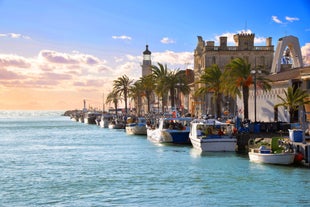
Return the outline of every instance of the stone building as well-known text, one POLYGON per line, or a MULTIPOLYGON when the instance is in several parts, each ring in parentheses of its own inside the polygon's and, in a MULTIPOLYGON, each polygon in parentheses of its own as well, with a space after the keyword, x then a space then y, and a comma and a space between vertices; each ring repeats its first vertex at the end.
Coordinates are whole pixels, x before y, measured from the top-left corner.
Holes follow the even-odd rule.
MULTIPOLYGON (((223 36, 219 38, 220 46, 215 46, 215 41, 207 41, 205 42, 201 36, 198 36, 198 42, 195 50, 194 51, 194 65, 195 81, 199 79, 204 69, 213 65, 213 64, 217 64, 220 69, 224 70, 225 66, 233 59, 238 57, 246 59, 251 65, 254 68, 260 67, 261 68, 270 69, 272 65, 273 58, 274 52, 274 47, 272 44, 272 38, 270 37, 266 38, 266 46, 255 46, 254 43, 255 34, 242 33, 234 35, 235 46, 227 46, 227 37, 223 36)), ((213 103, 211 94, 208 94, 204 97, 196 97, 192 96, 190 101, 191 107, 191 113, 197 116, 205 114, 210 114, 214 115, 216 110, 213 103)), ((226 97, 222 104, 222 111, 228 110, 230 114, 235 115, 237 108, 235 101, 226 97)), ((199 85, 196 85, 195 88, 200 87, 199 85)))
MULTIPOLYGON (((257 121, 271 122, 275 121, 286 122, 290 122, 289 110, 283 107, 275 108, 275 104, 282 103, 278 96, 285 98, 285 92, 290 85, 295 89, 299 88, 306 90, 310 93, 310 67, 303 67, 301 51, 298 38, 293 36, 287 36, 279 39, 271 68, 271 73, 267 78, 272 81, 272 89, 268 92, 263 92, 258 86, 255 95, 254 85, 250 88, 249 105, 249 119, 254 120, 256 110, 257 121)), ((293 116, 296 118, 295 122, 300 122, 300 115, 301 111, 310 113, 310 104, 300 108, 300 111, 293 116)), ((237 103, 238 107, 241 112, 243 107, 242 100, 238 98, 237 103)), ((308 113, 307 118, 310 122, 309 114, 308 113)), ((242 115, 242 113, 238 115, 242 115)))
MULTIPOLYGON (((310 92, 310 67, 303 67, 301 51, 298 38, 293 36, 287 36, 280 38, 275 52, 271 37, 266 38, 266 46, 255 46, 254 43, 255 34, 246 34, 242 33, 234 35, 235 46, 227 46, 227 37, 220 37, 220 46, 215 46, 213 41, 203 41, 202 37, 198 36, 198 42, 194 54, 194 68, 195 80, 198 80, 205 68, 209 67, 213 64, 216 64, 223 70, 228 63, 233 59, 239 57, 245 59, 252 65, 253 76, 263 74, 258 74, 261 68, 271 73, 266 77, 271 80, 272 89, 266 93, 255 84, 250 86, 248 105, 249 103, 249 120, 254 121, 272 122, 274 121, 289 122, 290 119, 288 109, 283 107, 275 108, 275 105, 281 102, 278 96, 284 97, 284 92, 290 85, 294 88, 301 88, 310 92)), ((190 99, 191 107, 191 113, 197 115, 210 114, 215 115, 215 109, 211 97, 212 94, 208 94, 204 97, 195 97, 192 95, 190 99)), ((242 97, 238 98, 234 101, 226 97, 222 101, 222 112, 229 110, 229 114, 233 116, 237 115, 243 118, 243 104, 242 97)), ((310 119, 310 104, 300 108, 299 112, 296 112, 297 122, 302 118, 300 111, 305 111, 308 122, 310 119)), ((193 91, 200 85, 193 85, 193 91)))

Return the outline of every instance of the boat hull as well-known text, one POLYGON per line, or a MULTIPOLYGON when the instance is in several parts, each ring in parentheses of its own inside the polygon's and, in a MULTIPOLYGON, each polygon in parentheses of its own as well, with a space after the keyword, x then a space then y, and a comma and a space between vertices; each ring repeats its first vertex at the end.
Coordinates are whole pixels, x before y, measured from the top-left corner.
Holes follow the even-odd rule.
POLYGON ((236 139, 234 138, 217 138, 219 139, 213 138, 207 138, 203 139, 191 137, 190 140, 194 148, 201 151, 206 152, 234 152, 236 149, 236 139))
POLYGON ((136 124, 134 125, 128 125, 127 123, 125 130, 126 128, 126 133, 132 135, 146 135, 147 133, 147 129, 145 125, 142 125, 140 126, 136 124))
POLYGON ((271 164, 284 165, 288 165, 293 164, 295 156, 295 153, 275 153, 277 154, 270 153, 266 153, 254 152, 254 150, 251 150, 248 154, 251 162, 260 163, 271 164))
POLYGON ((191 143, 189 139, 189 130, 169 130, 151 129, 147 129, 147 138, 151 141, 155 143, 165 143, 184 144, 189 144, 191 143))

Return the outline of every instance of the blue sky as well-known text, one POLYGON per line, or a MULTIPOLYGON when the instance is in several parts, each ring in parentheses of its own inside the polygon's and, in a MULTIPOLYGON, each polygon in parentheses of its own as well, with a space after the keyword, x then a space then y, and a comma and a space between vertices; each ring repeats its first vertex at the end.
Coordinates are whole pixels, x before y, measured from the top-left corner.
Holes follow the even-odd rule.
MULTIPOLYGON (((84 98, 94 100, 101 91, 109 92, 112 80, 124 74, 136 80, 141 74, 142 53, 147 43, 152 53, 153 63, 159 62, 167 64, 171 69, 193 67, 193 52, 197 43, 197 35, 202 36, 204 40, 214 40, 218 46, 217 37, 224 35, 230 37, 238 32, 245 31, 255 33, 256 37, 255 45, 265 45, 265 37, 273 37, 272 43, 276 46, 279 38, 288 35, 298 36, 304 56, 310 56, 310 1, 303 0, 291 1, 274 1, 266 0, 254 1, 238 0, 232 1, 226 0, 160 1, 124 0, 120 1, 96 0, 55 0, 51 1, 43 0, 0 0, 0 75, 0 97, 16 96, 22 90, 26 89, 37 97, 37 101, 31 101, 32 105, 43 108, 48 105, 42 93, 53 94, 54 106, 61 106, 72 107, 62 98, 71 95, 73 100, 84 98)), ((10 102, 0 102, 0 110, 19 101, 15 98, 10 102)), ((25 108, 31 102, 23 101, 21 108, 25 108)), ((233 46, 233 41, 228 43, 233 46)))

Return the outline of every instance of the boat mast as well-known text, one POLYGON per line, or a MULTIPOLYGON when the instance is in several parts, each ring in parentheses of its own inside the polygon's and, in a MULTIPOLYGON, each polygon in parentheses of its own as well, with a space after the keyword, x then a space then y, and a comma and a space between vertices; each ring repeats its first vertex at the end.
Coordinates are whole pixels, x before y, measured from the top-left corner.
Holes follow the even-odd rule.
POLYGON ((104 113, 105 109, 105 103, 104 96, 104 92, 103 94, 103 100, 102 113, 104 113))

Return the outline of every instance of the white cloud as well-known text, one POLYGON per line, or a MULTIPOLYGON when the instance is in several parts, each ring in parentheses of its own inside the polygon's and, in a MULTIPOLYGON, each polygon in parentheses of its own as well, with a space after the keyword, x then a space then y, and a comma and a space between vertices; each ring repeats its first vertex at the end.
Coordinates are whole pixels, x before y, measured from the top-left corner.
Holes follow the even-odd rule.
POLYGON ((170 37, 163 37, 160 42, 164 44, 172 44, 176 42, 174 40, 169 38, 170 37))
POLYGON ((285 19, 290 22, 297 21, 299 21, 299 18, 295 17, 290 17, 286 16, 285 19))
POLYGON ((75 81, 85 82, 87 88, 95 88, 99 82, 104 82, 108 79, 114 78, 111 68, 106 65, 106 61, 92 55, 79 53, 75 51, 72 53, 65 53, 49 50, 41 50, 37 56, 31 58, 27 58, 15 55, 0 55, 0 74, 4 72, 7 74, 6 81, 2 84, 10 86, 17 76, 13 74, 23 75, 24 79, 19 82, 19 87, 30 87, 37 88, 48 87, 55 88, 59 87, 64 90, 71 89, 71 91, 75 81), (8 77, 12 77, 11 81, 8 77))
POLYGON ((277 16, 272 16, 272 19, 275 23, 282 24, 284 23, 280 20, 279 20, 277 16))
MULTIPOLYGON (((216 35, 215 37, 215 41, 218 43, 219 43, 219 39, 221 36, 225 36, 227 37, 227 41, 228 45, 234 45, 235 43, 233 36, 237 34, 243 33, 248 34, 254 33, 249 29, 246 30, 240 30, 236 32, 233 33, 231 32, 224 33, 220 35, 216 35)), ((265 37, 255 36, 254 40, 254 44, 261 44, 265 42, 266 42, 266 38, 265 37)))
POLYGON ((31 39, 30 37, 25 35, 13 33, 7 33, 3 34, 0 34, 0 37, 5 37, 15 39, 20 39, 20 38, 28 40, 31 39))
POLYGON ((112 36, 113 39, 119 39, 125 40, 129 40, 133 39, 129 36, 124 35, 120 36, 112 36))
POLYGON ((304 65, 308 65, 309 67, 310 63, 310 43, 306 43, 302 48, 301 46, 301 50, 303 59, 304 65))
POLYGON ((178 69, 176 68, 182 69, 186 69, 187 67, 191 67, 192 69, 192 65, 194 61, 194 59, 193 61, 194 56, 193 52, 175 52, 167 50, 167 51, 159 53, 152 53, 152 61, 154 65, 157 65, 157 62, 168 65, 168 68, 173 69, 178 69))
POLYGON ((299 21, 299 18, 295 17, 291 17, 287 16, 285 18, 286 22, 284 22, 281 20, 276 16, 272 16, 271 19, 272 17, 272 21, 278 24, 285 24, 290 23, 295 21, 299 21))

